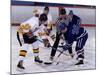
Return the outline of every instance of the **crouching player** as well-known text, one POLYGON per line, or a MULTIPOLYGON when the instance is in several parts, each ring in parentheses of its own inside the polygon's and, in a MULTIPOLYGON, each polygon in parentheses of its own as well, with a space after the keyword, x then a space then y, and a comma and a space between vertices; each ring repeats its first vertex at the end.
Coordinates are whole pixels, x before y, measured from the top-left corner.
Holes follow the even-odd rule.
POLYGON ((45 48, 46 47, 50 47, 51 46, 50 41, 48 37, 52 36, 51 35, 52 29, 52 23, 53 25, 52 20, 52 15, 50 14, 50 10, 48 6, 46 6, 43 11, 44 14, 46 14, 48 19, 46 24, 42 25, 41 28, 42 29, 43 29, 46 34, 46 35, 43 36, 45 37, 42 36, 45 48))
MULTIPOLYGON (((35 14, 37 13, 38 15, 43 14, 47 14, 46 15, 48 19, 47 22, 43 23, 45 24, 40 25, 39 35, 43 41, 45 47, 50 47, 51 46, 50 41, 48 38, 50 33, 52 29, 52 16, 49 12, 49 7, 46 6, 43 11, 43 12, 39 10, 37 10, 37 9, 32 12, 35 14)), ((39 17, 40 16, 38 16, 38 17, 39 17)))
MULTIPOLYGON (((47 16, 45 14, 41 14, 39 18, 34 16, 28 20, 22 23, 18 29, 17 35, 18 33, 20 37, 21 35, 20 39, 23 40, 24 43, 22 44, 19 54, 19 61, 17 67, 21 69, 25 69, 25 67, 23 65, 24 60, 26 56, 28 50, 28 46, 31 44, 33 49, 32 49, 34 54, 34 58, 35 56, 34 61, 38 63, 42 63, 44 61, 40 60, 39 55, 39 46, 36 34, 37 34, 37 30, 39 29, 39 25, 40 25, 46 22, 47 20, 47 16)), ((19 39, 18 39, 20 43, 21 46, 21 43, 19 39)))
MULTIPOLYGON (((88 38, 88 34, 84 28, 80 27, 79 27, 76 25, 69 25, 67 28, 66 25, 63 23, 59 25, 60 30, 62 34, 64 34, 65 39, 66 43, 66 44, 63 48, 63 50, 68 50, 69 51, 72 50, 72 45, 75 40, 76 42, 76 48, 75 49, 77 54, 77 58, 78 62, 74 65, 77 65, 84 64, 84 47, 88 38), (71 29, 71 27, 72 27, 72 28, 71 29)), ((71 52, 72 52, 73 51, 71 51, 71 52)))

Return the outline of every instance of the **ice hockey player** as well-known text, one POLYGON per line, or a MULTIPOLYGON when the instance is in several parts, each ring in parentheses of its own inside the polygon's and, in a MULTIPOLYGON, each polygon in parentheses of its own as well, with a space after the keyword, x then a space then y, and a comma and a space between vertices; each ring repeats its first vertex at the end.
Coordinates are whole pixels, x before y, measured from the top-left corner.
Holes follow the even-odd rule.
POLYGON ((33 50, 32 48, 34 55, 34 61, 38 63, 42 63, 44 61, 40 60, 39 55, 39 46, 37 38, 37 35, 34 34, 37 34, 37 31, 39 27, 39 25, 44 24, 47 20, 47 16, 45 14, 41 14, 40 17, 33 16, 33 17, 22 23, 21 24, 18 29, 17 34, 19 34, 21 36, 20 39, 21 41, 18 42, 22 42, 23 41, 24 42, 21 47, 20 49, 19 56, 19 61, 17 65, 17 67, 21 69, 25 69, 24 65, 23 67, 24 61, 24 60, 26 56, 28 50, 28 46, 31 45, 32 45, 33 50))
POLYGON ((54 38, 54 34, 52 34, 52 28, 53 24, 52 19, 52 15, 48 12, 50 11, 48 6, 45 6, 43 10, 43 11, 35 9, 33 10, 34 16, 37 12, 38 14, 37 16, 39 17, 40 14, 44 14, 43 13, 47 15, 48 21, 47 19, 47 23, 41 25, 39 34, 42 40, 43 40, 44 46, 45 47, 50 47, 51 46, 50 39, 53 41, 52 39, 54 38), (38 13, 38 12, 39 12, 40 13, 38 13))
POLYGON ((48 19, 47 24, 48 22, 47 26, 48 34, 49 35, 52 29, 53 22, 52 21, 52 16, 49 11, 50 11, 49 7, 47 5, 44 9, 43 13, 45 13, 47 15, 48 19))
POLYGON ((43 34, 44 33, 47 33, 41 36, 44 43, 45 48, 46 47, 50 47, 51 46, 49 38, 50 38, 50 34, 52 29, 52 16, 49 12, 49 7, 45 6, 47 7, 44 7, 43 13, 47 15, 48 20, 46 21, 48 22, 43 25, 41 25, 41 30, 42 28, 41 34, 43 30, 43 34), (44 32, 43 29, 43 27, 44 28, 44 32))
POLYGON ((59 24, 59 28, 62 34, 64 34, 65 39, 66 43, 66 45, 62 48, 65 50, 71 49, 72 51, 72 45, 74 41, 76 41, 76 45, 75 49, 77 54, 77 58, 78 62, 74 65, 77 65, 84 64, 84 47, 88 38, 88 34, 86 30, 82 27, 80 27, 81 20, 78 16, 74 15, 72 9, 69 14, 70 20, 69 24, 67 27, 65 23, 63 23, 59 24))
POLYGON ((47 24, 44 25, 46 30, 45 32, 47 33, 47 37, 46 37, 43 39, 45 47, 50 47, 51 45, 49 39, 47 38, 51 36, 50 35, 52 28, 52 16, 49 12, 50 10, 48 6, 44 7, 43 13, 47 15, 48 21, 47 19, 47 24))

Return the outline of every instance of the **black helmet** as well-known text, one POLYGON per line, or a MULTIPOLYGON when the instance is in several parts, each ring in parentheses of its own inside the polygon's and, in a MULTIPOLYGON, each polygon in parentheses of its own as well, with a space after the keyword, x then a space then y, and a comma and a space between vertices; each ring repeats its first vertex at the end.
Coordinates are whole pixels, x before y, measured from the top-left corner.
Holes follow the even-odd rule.
POLYGON ((48 10, 49 12, 49 7, 47 5, 44 9, 44 10, 48 10))
POLYGON ((72 9, 71 11, 70 9, 69 15, 73 15, 74 14, 72 9))
POLYGON ((47 21, 48 20, 47 15, 43 13, 43 14, 40 15, 39 20, 42 21, 47 21))
POLYGON ((63 7, 62 9, 61 7, 60 12, 59 14, 62 15, 66 15, 66 11, 63 7))

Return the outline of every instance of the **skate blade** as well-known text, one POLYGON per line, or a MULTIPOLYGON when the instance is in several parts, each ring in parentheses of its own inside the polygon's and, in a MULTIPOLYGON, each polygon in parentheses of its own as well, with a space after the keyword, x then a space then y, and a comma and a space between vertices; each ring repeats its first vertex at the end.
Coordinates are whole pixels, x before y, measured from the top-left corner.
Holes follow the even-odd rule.
POLYGON ((36 62, 34 63, 38 65, 40 65, 44 63, 42 62, 43 63, 36 62))
POLYGON ((54 62, 44 62, 45 65, 50 65, 54 62))
POLYGON ((74 65, 77 67, 84 67, 84 64, 79 64, 81 65, 74 65))

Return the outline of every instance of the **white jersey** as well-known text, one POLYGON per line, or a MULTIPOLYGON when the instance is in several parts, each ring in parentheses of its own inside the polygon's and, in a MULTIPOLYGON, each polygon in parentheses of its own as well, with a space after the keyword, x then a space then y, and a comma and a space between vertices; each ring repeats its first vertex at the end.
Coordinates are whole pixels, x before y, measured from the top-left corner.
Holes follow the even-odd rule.
MULTIPOLYGON (((35 30, 39 30, 36 28, 39 28, 39 21, 37 17, 34 16, 24 22, 22 23, 21 23, 20 27, 22 31, 22 33, 28 33, 29 31, 30 30, 31 30, 33 35, 32 36, 36 34, 34 33, 38 32, 35 30)), ((22 35, 20 35, 21 43, 24 45, 21 46, 21 50, 25 50, 28 51, 29 50, 28 47, 29 49, 29 44, 28 43, 24 43, 23 40, 24 40, 22 35)), ((39 44, 38 41, 36 41, 31 44, 33 49, 34 51, 34 49, 38 49, 39 48, 39 44)), ((21 59, 22 59, 22 58, 21 57, 21 59)))
POLYGON ((26 21, 21 24, 25 24, 23 25, 28 24, 32 27, 30 29, 34 31, 35 28, 39 27, 39 21, 37 17, 34 16, 32 17, 26 21))
POLYGON ((41 39, 45 38, 47 36, 46 31, 47 28, 43 25, 42 24, 39 28, 38 33, 38 37, 39 35, 41 39))
POLYGON ((33 32, 35 32, 35 30, 39 27, 39 21, 37 17, 34 16, 24 22, 22 22, 20 26, 23 29, 23 32, 27 33, 26 32, 29 32, 29 30, 32 30, 33 32), (28 27, 28 28, 27 27, 28 27), (26 28, 27 28, 27 29, 26 28))
POLYGON ((47 33, 47 29, 49 28, 49 24, 52 22, 52 18, 51 14, 48 14, 47 17, 48 17, 47 24, 48 22, 47 27, 42 24, 39 28, 38 33, 39 33, 38 36, 41 35, 39 36, 43 39, 47 37, 48 36, 47 33))
POLYGON ((52 15, 50 14, 47 15, 48 20, 48 24, 50 24, 52 21, 52 15))

